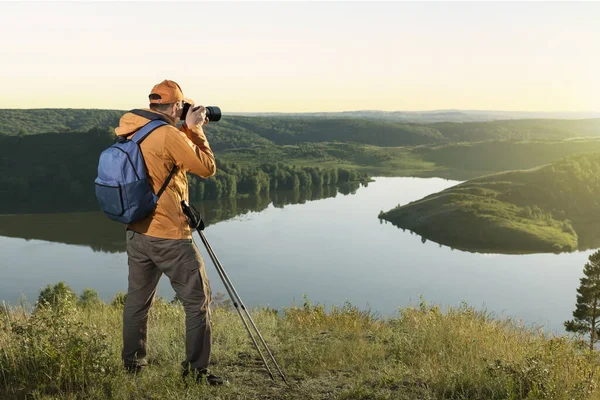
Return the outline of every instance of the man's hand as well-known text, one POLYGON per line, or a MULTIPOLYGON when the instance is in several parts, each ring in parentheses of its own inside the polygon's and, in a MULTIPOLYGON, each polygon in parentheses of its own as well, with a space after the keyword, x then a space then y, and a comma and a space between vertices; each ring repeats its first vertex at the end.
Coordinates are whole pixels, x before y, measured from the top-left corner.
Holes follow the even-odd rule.
POLYGON ((204 106, 199 106, 198 110, 192 112, 193 107, 192 105, 186 116, 185 123, 187 127, 191 128, 195 126, 201 127, 202 126, 208 124, 209 120, 206 116, 206 110, 204 106))

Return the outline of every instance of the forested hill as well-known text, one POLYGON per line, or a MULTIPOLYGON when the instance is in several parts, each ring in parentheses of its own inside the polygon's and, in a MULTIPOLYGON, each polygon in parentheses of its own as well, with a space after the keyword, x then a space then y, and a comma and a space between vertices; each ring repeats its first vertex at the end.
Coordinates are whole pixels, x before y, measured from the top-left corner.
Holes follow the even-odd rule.
POLYGON ((600 136, 600 119, 583 119, 577 120, 555 119, 530 119, 522 120, 477 122, 461 123, 442 122, 427 125, 438 131, 449 141, 453 142, 460 141, 468 142, 501 139, 519 140, 542 139, 564 139, 568 138, 600 136))
POLYGON ((597 248, 600 242, 596 229, 600 221, 600 152, 568 157, 554 163, 527 170, 503 172, 474 179, 381 214, 383 218, 402 228, 408 229, 436 242, 465 250, 475 251, 508 253, 529 252, 556 252, 597 248))
MULTIPOLYGON (((560 139, 579 137, 600 137, 600 119, 562 120, 514 120, 458 123, 446 122, 427 124, 417 124, 348 118, 306 118, 230 116, 226 114, 220 122, 210 124, 209 128, 212 138, 211 144, 218 149, 245 147, 270 144, 285 145, 313 142, 330 142, 334 141, 351 142, 380 146, 410 146, 426 144, 439 144, 469 141, 503 140, 560 139)), ((103 129, 116 126, 120 117, 125 111, 109 110, 59 109, 19 110, 0 109, 0 135, 20 136, 52 132, 84 132, 95 127, 103 129)))
POLYGON ((21 135, 47 133, 70 132, 84 132, 94 128, 116 127, 124 111, 119 110, 75 109, 0 109, 0 135, 21 135))

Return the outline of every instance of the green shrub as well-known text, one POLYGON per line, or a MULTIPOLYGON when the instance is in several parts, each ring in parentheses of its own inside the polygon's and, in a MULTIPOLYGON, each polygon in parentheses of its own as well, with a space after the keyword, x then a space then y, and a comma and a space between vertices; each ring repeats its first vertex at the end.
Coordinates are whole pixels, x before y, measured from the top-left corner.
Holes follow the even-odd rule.
POLYGON ((226 294, 222 292, 218 292, 214 294, 213 293, 211 300, 211 306, 214 308, 220 308, 228 310, 232 310, 233 308, 233 304, 230 298, 226 297, 226 294))
POLYGON ((45 288, 41 290, 36 304, 36 308, 46 307, 55 308, 62 308, 76 305, 77 299, 77 295, 63 280, 53 286, 49 284, 45 288))
POLYGON ((23 390, 35 389, 44 393, 55 393, 61 391, 82 391, 89 385, 98 383, 109 373, 111 353, 106 333, 93 324, 84 324, 79 318, 78 312, 62 307, 41 307, 28 318, 13 321, 8 328, 11 337, 12 345, 0 353, 0 380, 4 387, 23 390))
POLYGON ((111 302, 111 306, 116 307, 124 307, 126 301, 127 295, 126 293, 122 292, 118 292, 112 300, 111 302))
POLYGON ((84 308, 90 308, 99 306, 103 303, 98 294, 95 290, 88 288, 83 291, 83 292, 79 298, 78 306, 84 308))

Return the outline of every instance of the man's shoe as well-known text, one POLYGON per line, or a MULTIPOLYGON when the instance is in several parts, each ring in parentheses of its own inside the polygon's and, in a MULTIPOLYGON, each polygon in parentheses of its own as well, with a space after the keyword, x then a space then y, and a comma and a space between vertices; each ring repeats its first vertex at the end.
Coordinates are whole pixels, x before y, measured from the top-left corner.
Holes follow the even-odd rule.
MULTIPOLYGON (((196 382, 201 383, 205 382, 212 386, 218 386, 225 385, 229 384, 228 380, 210 373, 206 368, 201 370, 192 370, 192 374, 196 382)), ((190 373, 186 370, 183 375, 184 378, 190 373)))
POLYGON ((128 362, 124 362, 124 367, 126 372, 132 374, 137 374, 141 372, 147 365, 148 364, 146 360, 139 360, 141 361, 133 362, 134 363, 128 362))
POLYGON ((137 374, 141 372, 144 368, 144 366, 138 365, 125 365, 124 367, 126 372, 130 374, 137 374))
POLYGON ((198 374, 196 378, 197 383, 198 382, 203 382, 205 377, 207 383, 212 386, 218 386, 225 385, 229 383, 226 379, 223 378, 210 373, 205 373, 207 374, 198 374))

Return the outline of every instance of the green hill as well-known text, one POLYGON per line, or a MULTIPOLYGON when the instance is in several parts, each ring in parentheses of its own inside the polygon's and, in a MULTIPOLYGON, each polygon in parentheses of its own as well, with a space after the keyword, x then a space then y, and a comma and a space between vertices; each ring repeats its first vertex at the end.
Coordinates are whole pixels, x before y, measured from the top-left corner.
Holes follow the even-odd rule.
POLYGON ((421 146, 414 149, 414 154, 425 161, 434 163, 439 166, 458 170, 475 171, 481 172, 479 176, 501 171, 522 169, 526 169, 556 161, 562 158, 580 153, 600 152, 600 140, 596 138, 588 139, 553 140, 537 141, 491 141, 472 143, 449 144, 436 146, 421 146))
MULTIPOLYGON (((600 137, 600 119, 561 120, 539 119, 456 123, 452 122, 445 122, 422 124, 380 120, 350 118, 273 116, 269 117, 232 116, 225 114, 221 121, 210 125, 214 134, 213 143, 216 149, 235 148, 269 144, 292 145, 309 142, 331 142, 335 141, 350 142, 379 146, 406 146, 494 140, 554 140, 578 137, 600 137)), ((83 132, 93 128, 115 127, 124 111, 113 110, 65 109, 0 109, 0 135, 23 135, 53 132, 83 132)))
POLYGON ((444 136, 437 130, 426 125, 347 119, 305 119, 305 120, 285 118, 232 117, 234 123, 271 141, 278 145, 290 145, 308 142, 327 142, 338 141, 351 142, 381 146, 399 146, 446 142, 444 136))
POLYGON ((124 112, 117 110, 75 109, 0 109, 0 135, 17 135, 36 134, 54 132, 86 131, 96 127, 100 128, 113 127, 117 126, 120 118, 124 112))
MULTIPOLYGON (((226 115, 220 122, 210 124, 211 138, 211 146, 216 150, 231 148, 251 147, 257 145, 286 145, 310 142, 345 141, 382 146, 390 146, 413 145, 445 142, 443 135, 437 130, 424 125, 379 121, 371 121, 342 118, 337 119, 315 118, 300 119, 296 118, 281 118, 230 116, 226 115)), ((120 118, 126 111, 104 110, 43 109, 39 110, 0 110, 0 135, 17 136, 55 132, 80 132, 95 128, 104 129, 117 126, 120 118)))
POLYGON ((509 120, 461 123, 443 122, 427 125, 439 131, 448 140, 454 142, 468 142, 486 140, 519 140, 542 139, 559 139, 579 137, 600 136, 600 119, 561 120, 557 119, 525 119, 521 120, 509 120))
POLYGON ((404 229, 408 229, 436 242, 469 251, 511 253, 572 251, 578 249, 597 247, 597 231, 600 225, 600 153, 571 156, 554 163, 526 170, 504 172, 473 179, 440 192, 381 214, 380 217, 404 229))

